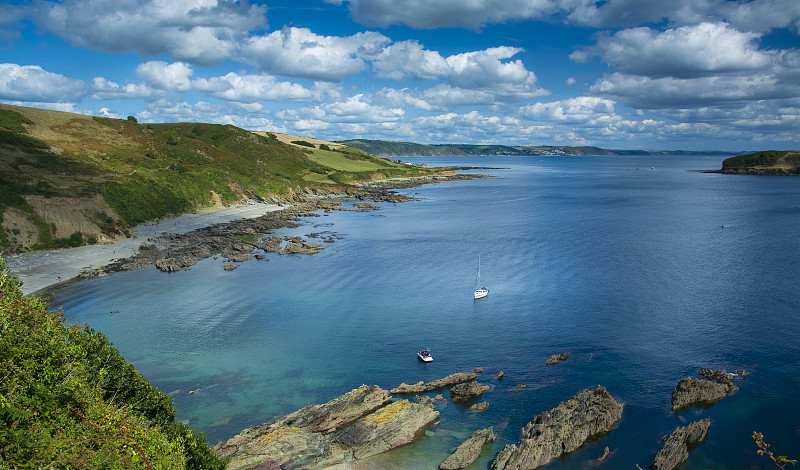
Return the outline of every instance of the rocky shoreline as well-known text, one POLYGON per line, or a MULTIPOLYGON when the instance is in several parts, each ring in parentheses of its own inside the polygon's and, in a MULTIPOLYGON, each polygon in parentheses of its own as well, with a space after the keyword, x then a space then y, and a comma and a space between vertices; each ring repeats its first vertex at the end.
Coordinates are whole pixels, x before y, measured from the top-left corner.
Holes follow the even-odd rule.
MULTIPOLYGON (((275 421, 244 430, 238 435, 214 447, 215 452, 232 460, 228 467, 232 470, 273 470, 344 468, 343 464, 353 463, 439 433, 431 433, 428 429, 439 425, 438 402, 448 401, 441 393, 432 398, 426 394, 450 388, 450 401, 475 400, 485 392, 497 388, 475 382, 484 370, 477 366, 472 373, 458 372, 428 383, 402 384, 388 391, 376 385, 364 385, 323 405, 310 405, 275 421), (412 398, 394 398, 390 394, 419 396, 412 398)), ((554 460, 564 458, 587 444, 602 440, 622 421, 624 404, 616 401, 604 386, 584 389, 551 410, 541 412, 522 428, 519 443, 507 445, 494 455, 491 470, 531 470, 545 466, 554 460)), ((649 468, 655 470, 673 470, 686 462, 691 451, 706 440, 711 422, 708 417, 674 430, 662 439, 662 445, 649 468)), ((492 426, 475 431, 440 464, 441 469, 466 468, 477 460, 486 444, 492 444, 496 438, 492 426)), ((745 370, 732 374, 723 370, 699 369, 698 375, 711 379, 682 378, 675 390, 682 389, 685 383, 710 382, 732 392, 734 378, 749 375, 745 370)), ((689 406, 708 406, 714 398, 704 394, 707 385, 701 384, 688 393, 694 399, 689 406)), ((615 453, 606 446, 600 457, 586 462, 587 466, 600 465, 615 453)), ((471 413, 475 407, 485 409, 488 401, 469 407, 471 413)))
MULTIPOLYGON (((241 219, 201 228, 182 234, 168 233, 148 238, 133 256, 120 258, 100 267, 84 270, 78 278, 84 279, 105 276, 109 274, 154 265, 163 272, 174 272, 190 268, 201 260, 221 255, 226 270, 236 269, 238 263, 258 258, 263 259, 266 253, 289 254, 315 254, 326 248, 324 244, 310 241, 299 237, 271 237, 265 236, 278 229, 301 226, 301 217, 319 216, 318 211, 368 211, 380 208, 366 201, 399 203, 416 200, 415 198, 399 194, 393 190, 417 187, 426 184, 465 180, 489 177, 484 175, 453 174, 375 181, 344 189, 340 193, 312 194, 296 198, 289 207, 254 218, 241 219), (361 201, 354 204, 352 208, 344 206, 341 201, 361 201)), ((335 235, 328 233, 317 233, 306 236, 310 238, 321 238, 324 243, 335 243, 335 235)))

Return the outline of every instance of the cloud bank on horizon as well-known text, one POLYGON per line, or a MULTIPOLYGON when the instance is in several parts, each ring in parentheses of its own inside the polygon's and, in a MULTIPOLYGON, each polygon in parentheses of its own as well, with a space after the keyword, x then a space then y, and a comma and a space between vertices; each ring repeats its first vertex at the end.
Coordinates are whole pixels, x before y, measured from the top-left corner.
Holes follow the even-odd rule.
POLYGON ((609 148, 760 150, 765 148, 798 149, 800 140, 800 2, 794 0, 676 0, 665 3, 642 0, 291 0, 262 1, 192 0, 34 0, 4 2, 0 27, 0 102, 114 117, 136 116, 140 122, 196 121, 232 124, 249 129, 290 133, 331 140, 361 138, 430 143, 489 143, 519 145, 596 145, 609 148))

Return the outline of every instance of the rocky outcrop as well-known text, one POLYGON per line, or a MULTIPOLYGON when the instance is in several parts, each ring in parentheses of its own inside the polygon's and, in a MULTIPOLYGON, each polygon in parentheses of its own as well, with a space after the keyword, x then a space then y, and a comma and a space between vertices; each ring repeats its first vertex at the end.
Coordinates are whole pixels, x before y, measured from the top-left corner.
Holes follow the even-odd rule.
POLYGON ((475 379, 480 374, 476 373, 456 373, 429 383, 424 383, 421 381, 411 385, 404 383, 402 383, 397 387, 391 390, 391 393, 396 394, 418 394, 441 390, 450 386, 471 381, 475 379))
POLYGON ((572 354, 564 353, 560 353, 558 354, 554 354, 544 363, 547 365, 554 365, 565 361, 572 356, 572 354))
POLYGON ((488 442, 494 442, 496 438, 493 432, 493 427, 476 431, 463 443, 438 467, 442 470, 457 470, 465 468, 472 464, 480 455, 482 447, 488 442))
POLYGON ((484 402, 473 404, 475 405, 470 406, 470 411, 479 412, 485 411, 488 407, 489 403, 485 401, 484 402))
POLYGON ((310 242, 287 242, 283 250, 278 251, 278 254, 314 254, 318 253, 326 247, 318 243, 310 242))
POLYGON ((418 397, 412 402, 405 400, 395 402, 357 421, 352 425, 332 435, 330 440, 342 453, 342 461, 359 460, 375 455, 412 442, 419 431, 431 424, 438 418, 438 412, 434 411, 432 400, 428 397, 418 397))
POLYGON ((492 470, 513 470, 538 468, 567 453, 573 452, 590 440, 596 439, 609 431, 622 416, 623 405, 615 401, 604 387, 599 386, 592 390, 582 390, 569 400, 561 403, 555 408, 535 416, 531 422, 523 428, 521 441, 517 444, 507 445, 495 459, 492 465, 492 470))
POLYGON ((376 386, 363 386, 322 405, 310 405, 273 424, 267 424, 248 429, 214 449, 218 454, 231 459, 226 468, 230 470, 259 469, 319 469, 349 461, 362 459, 411 442, 426 427, 437 420, 438 414, 433 408, 432 400, 427 397, 421 397, 412 402, 405 400, 390 403, 391 399, 386 391, 376 386))
POLYGON ((480 384, 474 381, 469 381, 469 382, 457 384, 450 389, 450 395, 452 400, 457 401, 467 401, 479 398, 484 392, 491 388, 487 385, 480 384))
POLYGON ((737 370, 733 373, 729 373, 724 369, 720 370, 708 369, 701 369, 696 372, 702 377, 720 383, 733 386, 734 379, 738 376, 741 377, 746 377, 750 373, 743 370, 737 370))
POLYGON ((684 427, 678 427, 670 434, 664 438, 664 442, 654 461, 649 467, 653 470, 673 470, 679 466, 688 459, 690 450, 706 440, 709 427, 710 427, 710 418, 706 418, 702 420, 693 422, 684 427))
POLYGON ((347 425, 381 407, 391 402, 391 398, 387 391, 377 386, 363 386, 322 405, 310 405, 286 417, 284 421, 287 425, 302 428, 312 432, 330 433, 347 425))
POLYGON ((197 260, 188 256, 181 256, 174 258, 165 258, 156 260, 155 264, 158 269, 164 272, 174 272, 182 270, 197 264, 197 260))
POLYGON ((718 383, 707 380, 688 377, 680 380, 672 393, 671 401, 673 411, 678 412, 696 406, 706 406, 714 404, 739 388, 727 383, 718 383))

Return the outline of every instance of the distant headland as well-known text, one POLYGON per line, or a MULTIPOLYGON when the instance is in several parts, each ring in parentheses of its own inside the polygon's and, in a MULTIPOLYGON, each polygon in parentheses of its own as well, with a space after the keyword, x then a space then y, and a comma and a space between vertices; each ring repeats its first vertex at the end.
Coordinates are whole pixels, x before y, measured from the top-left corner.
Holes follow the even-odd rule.
POLYGON ((742 152, 731 152, 712 150, 611 150, 593 146, 519 146, 497 145, 453 144, 437 144, 433 145, 408 142, 398 142, 381 140, 354 139, 339 141, 337 143, 356 148, 377 156, 386 157, 417 156, 576 156, 599 155, 736 155, 742 152))
POLYGON ((772 150, 740 155, 724 160, 721 169, 718 173, 731 174, 768 175, 786 176, 784 175, 800 175, 800 152, 792 151, 777 151, 772 150))

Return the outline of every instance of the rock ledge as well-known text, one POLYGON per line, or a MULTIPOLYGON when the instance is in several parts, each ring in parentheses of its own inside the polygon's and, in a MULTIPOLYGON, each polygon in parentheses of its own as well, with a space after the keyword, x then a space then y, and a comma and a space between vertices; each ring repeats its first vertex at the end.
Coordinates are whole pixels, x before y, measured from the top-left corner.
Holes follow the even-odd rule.
POLYGON ((609 432, 613 426, 622 416, 623 404, 616 402, 604 387, 599 386, 592 390, 586 389, 580 391, 573 397, 552 410, 543 412, 522 429, 522 438, 518 445, 507 445, 494 460, 491 469, 496 470, 506 470, 535 469, 545 465, 567 453, 575 451, 588 441, 609 432))

